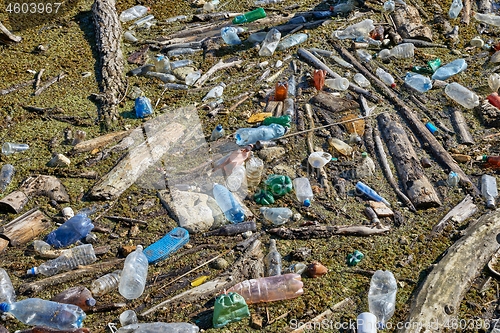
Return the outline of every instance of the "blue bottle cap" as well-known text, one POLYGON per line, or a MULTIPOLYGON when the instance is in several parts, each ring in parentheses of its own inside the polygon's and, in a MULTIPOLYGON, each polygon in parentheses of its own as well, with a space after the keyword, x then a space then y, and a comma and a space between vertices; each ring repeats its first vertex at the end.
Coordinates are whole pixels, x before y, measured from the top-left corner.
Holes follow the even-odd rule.
POLYGON ((219 131, 221 131, 223 127, 221 126, 223 125, 219 124, 216 126, 216 130, 219 131))
POLYGON ((304 201, 303 205, 307 207, 308 207, 312 204, 311 203, 309 199, 308 199, 304 200, 304 201))
POLYGON ((4 312, 8 312, 10 309, 10 304, 6 303, 0 303, 0 311, 4 312))

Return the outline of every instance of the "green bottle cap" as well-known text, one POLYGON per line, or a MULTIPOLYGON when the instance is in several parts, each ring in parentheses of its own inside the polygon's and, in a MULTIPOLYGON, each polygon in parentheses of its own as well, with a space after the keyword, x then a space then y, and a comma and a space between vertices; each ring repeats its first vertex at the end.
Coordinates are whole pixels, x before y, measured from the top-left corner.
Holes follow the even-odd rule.
POLYGON ((240 24, 245 23, 252 22, 259 19, 267 17, 266 16, 266 14, 263 8, 259 7, 259 8, 241 15, 235 17, 232 22, 234 24, 240 24))
POLYGON ((483 155, 482 160, 486 162, 488 157, 487 155, 483 155))
POLYGON ((368 153, 366 152, 364 152, 361 154, 363 158, 364 158, 368 157, 368 153))

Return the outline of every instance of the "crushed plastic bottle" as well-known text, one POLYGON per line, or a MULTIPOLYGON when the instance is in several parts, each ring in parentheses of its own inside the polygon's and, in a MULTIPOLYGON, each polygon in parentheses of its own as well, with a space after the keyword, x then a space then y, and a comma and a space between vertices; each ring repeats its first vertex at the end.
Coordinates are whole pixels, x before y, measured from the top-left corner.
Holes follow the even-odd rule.
POLYGON ((420 74, 417 74, 408 72, 406 75, 405 79, 405 83, 412 88, 422 93, 426 92, 431 89, 432 89, 432 81, 427 77, 420 74))
POLYGON ((331 89, 340 91, 344 91, 348 89, 349 87, 349 80, 345 78, 336 78, 332 79, 325 79, 325 86, 331 89))
POLYGON ((355 24, 349 26, 342 31, 336 31, 333 36, 339 39, 356 39, 362 37, 367 37, 369 34, 375 27, 372 19, 367 19, 355 24))
POLYGON ((202 74, 201 70, 197 70, 188 74, 185 78, 185 82, 187 86, 193 86, 199 78, 200 78, 202 74))
POLYGON ((232 22, 234 24, 239 24, 252 22, 259 19, 267 17, 266 16, 266 14, 263 8, 260 7, 254 10, 235 17, 232 22))
POLYGON ((398 59, 402 59, 413 58, 414 56, 414 44, 410 43, 403 43, 396 46, 389 50, 390 49, 384 49, 379 52, 378 57, 383 60, 393 57, 398 59))
POLYGON ((91 309, 96 304, 96 300, 92 296, 91 292, 86 287, 80 286, 76 286, 68 289, 52 297, 50 301, 67 304, 72 304, 77 306, 81 308, 82 310, 87 311, 91 309))
POLYGON ((0 269, 0 303, 13 303, 17 300, 16 299, 15 291, 9 276, 5 269, 1 268, 0 269))
POLYGON ((264 262, 265 260, 266 270, 266 276, 270 277, 271 276, 277 276, 281 275, 282 264, 282 260, 281 255, 278 251, 276 245, 276 240, 274 239, 270 239, 269 250, 269 252, 266 256, 264 262))
POLYGON ((211 134, 209 141, 215 141, 220 138, 224 136, 225 132, 221 124, 218 124, 214 129, 211 134))
POLYGON ((383 83, 391 87, 391 88, 395 88, 396 86, 395 81, 391 74, 387 72, 381 68, 377 68, 376 73, 376 74, 383 83))
POLYGON ((112 272, 100 277, 92 282, 91 287, 92 294, 96 296, 101 296, 113 290, 118 289, 119 279, 120 281, 121 270, 116 270, 112 272))
POLYGON ((119 20, 122 22, 127 22, 132 20, 137 19, 147 14, 147 13, 150 9, 147 7, 140 5, 136 5, 122 12, 119 16, 119 20))
POLYGON ((393 0, 389 0, 385 2, 384 1, 383 8, 384 11, 389 13, 395 10, 395 2, 393 0))
POLYGON ((361 61, 369 63, 372 59, 372 55, 368 52, 365 50, 361 49, 357 49, 356 52, 361 61))
POLYGON ((134 310, 127 310, 123 312, 122 312, 119 317, 120 324, 123 326, 128 326, 126 325, 134 324, 138 323, 137 315, 134 310))
POLYGON ((484 163, 485 161, 485 166, 488 167, 495 169, 496 169, 500 168, 500 156, 493 156, 483 155, 482 160, 484 163))
POLYGON ((474 17, 477 20, 484 23, 495 26, 500 27, 500 16, 493 14, 486 13, 486 14, 475 12, 474 17))
POLYGON ((155 322, 150 323, 138 323, 130 324, 126 326, 120 328, 114 333, 177 333, 199 333, 199 327, 195 325, 188 323, 173 323, 155 322))
POLYGON ((236 144, 240 146, 244 146, 255 143, 258 141, 263 141, 275 139, 280 137, 284 135, 286 131, 285 127, 278 124, 272 124, 267 126, 261 126, 257 128, 241 128, 236 131, 235 136, 236 140, 236 144))
POLYGON ((51 276, 61 272, 68 271, 76 268, 79 266, 89 265, 97 260, 94 250, 91 244, 85 244, 83 245, 77 246, 67 250, 64 250, 60 256, 52 260, 47 261, 39 266, 31 268, 27 272, 27 274, 32 275, 41 274, 47 276, 51 276))
POLYGON ((273 28, 267 33, 266 37, 262 43, 261 47, 258 54, 262 57, 267 57, 272 56, 278 45, 280 41, 281 35, 280 31, 274 28, 273 28))
POLYGON ((456 172, 452 171, 451 171, 448 176, 447 181, 446 181, 448 186, 451 187, 455 187, 459 184, 460 178, 458 174, 456 172))
POLYGON ((360 73, 356 73, 353 78, 354 82, 363 88, 367 88, 371 85, 369 81, 364 75, 360 73))
POLYGON ((256 279, 246 280, 231 287, 227 292, 235 292, 243 296, 247 304, 252 304, 264 302, 269 302, 295 298, 303 294, 303 285, 300 275, 291 273, 278 276, 267 277, 256 279))
POLYGON ((223 27, 221 30, 221 36, 225 43, 229 45, 238 45, 242 43, 238 35, 238 30, 234 27, 230 26, 228 27, 223 27))
POLYGON ((142 97, 138 97, 135 101, 135 108, 134 106, 136 117, 139 118, 143 118, 153 114, 153 108, 151 102, 149 98, 144 96, 140 96, 142 97))
POLYGON ((324 167, 327 163, 331 161, 332 157, 329 153, 323 152, 314 152, 309 155, 308 160, 309 164, 314 168, 320 168, 324 167))
POLYGON ((463 71, 467 68, 467 64, 465 60, 463 59, 457 59, 447 64, 440 67, 436 70, 432 76, 433 81, 434 80, 442 80, 442 81, 446 80, 452 76, 457 74, 463 71))
POLYGON ((455 82, 452 82, 445 87, 445 93, 452 99, 459 104, 468 109, 472 109, 480 105, 479 97, 473 92, 461 85, 455 82))
POLYGON ((15 143, 11 143, 7 142, 3 144, 2 149, 2 153, 5 155, 9 155, 14 153, 23 152, 29 149, 29 145, 27 144, 15 143))
POLYGON ((378 194, 378 193, 365 184, 359 181, 358 181, 356 185, 356 190, 365 195, 371 199, 378 202, 382 202, 389 207, 391 206, 389 202, 378 194))
POLYGON ((388 271, 377 270, 373 276, 370 283, 370 287, 368 295, 368 300, 370 312, 374 314, 377 317, 379 329, 384 329, 388 320, 391 318, 394 313, 397 288, 397 283, 392 272, 388 271))
POLYGON ((283 196, 292 191, 293 187, 290 177, 283 175, 279 175, 273 174, 268 176, 264 183, 267 189, 272 193, 274 197, 279 197, 283 196))
POLYGON ((364 258, 364 254, 361 252, 357 250, 355 250, 355 251, 347 256, 347 262, 348 266, 355 266, 364 258))
POLYGON ((371 158, 366 152, 362 152, 362 160, 360 164, 356 169, 356 177, 361 179, 364 178, 372 177, 374 175, 375 171, 375 164, 373 160, 371 158))
POLYGON ((293 181, 293 186, 295 190, 297 200, 302 204, 308 208, 311 204, 311 199, 312 201, 314 195, 313 194, 311 186, 308 178, 302 177, 298 177, 300 178, 295 178, 293 181))
POLYGON ((491 175, 483 174, 481 180, 481 192, 486 202, 486 207, 494 209, 496 205, 495 201, 498 196, 498 192, 496 178, 493 176, 489 176, 491 175))
POLYGON ((240 295, 231 291, 230 293, 220 295, 216 298, 214 306, 213 320, 212 320, 214 328, 220 328, 232 322, 236 322, 241 320, 246 317, 250 316, 249 310, 244 298, 240 295))
POLYGON ((300 44, 304 42, 308 39, 308 35, 305 33, 298 33, 296 34, 288 35, 279 42, 276 48, 276 50, 280 51, 285 50, 292 47, 300 44))
POLYGON ((222 185, 218 184, 214 184, 213 191, 213 195, 218 205, 221 209, 227 219, 232 223, 238 223, 243 222, 245 218, 245 214, 243 209, 233 195, 227 188, 222 185))
POLYGON ((51 245, 55 248, 59 248, 66 247, 72 244, 85 237, 94 227, 88 215, 90 211, 84 210, 79 212, 73 217, 68 220, 57 229, 48 234, 46 238, 46 242, 51 245))
POLYGON ((15 171, 14 167, 10 164, 6 164, 4 165, 3 165, 0 171, 0 193, 4 191, 6 191, 5 190, 12 180, 15 171))
POLYGON ((274 208, 262 207, 261 206, 260 211, 263 215, 265 219, 271 222, 275 225, 280 225, 284 224, 289 221, 292 216, 293 216, 293 212, 288 208, 284 207, 285 208, 274 208))
POLYGON ((448 14, 450 19, 456 19, 460 13, 463 7, 463 5, 462 0, 452 0, 452 3, 449 10, 448 14))
POLYGON ((144 291, 148 272, 148 260, 145 254, 144 255, 142 245, 137 245, 136 250, 129 254, 125 260, 124 266, 120 277, 119 286, 119 293, 128 300, 136 299, 141 296, 144 291))
POLYGON ((202 100, 203 101, 208 100, 206 99, 218 98, 222 96, 223 94, 224 88, 226 87, 225 83, 222 82, 220 83, 209 91, 202 100))

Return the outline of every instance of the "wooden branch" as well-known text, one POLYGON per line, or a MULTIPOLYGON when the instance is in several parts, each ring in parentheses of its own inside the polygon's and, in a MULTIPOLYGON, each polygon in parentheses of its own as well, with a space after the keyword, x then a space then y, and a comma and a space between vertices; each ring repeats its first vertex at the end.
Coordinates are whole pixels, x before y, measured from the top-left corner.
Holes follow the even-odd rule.
POLYGON ((41 82, 41 78, 45 70, 45 69, 42 68, 36 75, 35 79, 34 88, 36 91, 39 87, 41 82))
POLYGON ((38 96, 39 95, 48 88, 52 85, 66 77, 66 73, 62 73, 57 76, 55 76, 51 78, 44 84, 37 89, 33 94, 34 96, 38 96))
POLYGON ((0 22, 0 43, 2 44, 9 45, 7 44, 17 43, 21 41, 23 39, 19 36, 17 36, 13 34, 0 22))
POLYGON ((389 114, 383 113, 378 116, 379 125, 384 136, 400 179, 409 198, 416 208, 424 208, 440 206, 441 202, 428 178, 426 177, 420 162, 402 126, 398 123, 390 118, 389 114))
POLYGON ((199 88, 200 87, 215 73, 222 69, 229 68, 238 65, 242 63, 242 60, 237 58, 231 58, 225 61, 221 59, 218 63, 213 66, 195 82, 195 87, 199 88))
POLYGON ((0 228, 0 234, 9 239, 11 245, 14 246, 22 245, 27 243, 52 226, 52 222, 38 209, 34 209, 13 220, 0 228))
POLYGON ((19 292, 22 294, 29 293, 34 294, 39 292, 50 286, 57 285, 62 283, 67 282, 80 278, 84 276, 94 275, 97 273, 104 271, 108 271, 113 268, 123 263, 125 259, 115 259, 104 262, 100 262, 95 264, 82 267, 78 269, 66 272, 49 277, 41 280, 23 284, 19 288, 19 292))
POLYGON ((17 84, 14 85, 8 88, 1 90, 0 91, 0 96, 2 96, 18 90, 29 85, 31 85, 35 83, 35 79, 33 79, 31 80, 17 84))
POLYGON ((410 325, 404 325, 405 329, 399 330, 404 333, 415 333, 427 330, 440 331, 447 329, 442 325, 452 322, 457 317, 462 299, 474 280, 479 275, 494 253, 498 250, 500 245, 497 240, 498 231, 500 227, 500 212, 496 211, 483 216, 472 223, 465 231, 465 235, 447 250, 445 255, 429 273, 412 300, 407 321, 410 325), (418 328, 410 323, 419 323, 418 328))
POLYGON ((455 133, 456 132, 450 129, 440 121, 438 117, 435 116, 435 112, 428 109, 415 95, 411 94, 410 97, 411 101, 423 111, 427 117, 433 121, 435 125, 445 132, 450 135, 454 135, 455 133))
POLYGON ((466 185, 468 189, 473 191, 474 195, 479 196, 480 192, 456 162, 431 133, 427 129, 414 112, 398 97, 396 93, 383 83, 364 66, 356 60, 354 56, 348 51, 344 47, 340 46, 336 40, 330 38, 330 41, 334 47, 341 55, 352 63, 356 68, 360 72, 377 85, 377 86, 399 111, 402 116, 406 119, 413 130, 424 142, 428 144, 436 159, 439 161, 452 171, 456 172, 460 176, 462 184, 466 185))
POLYGON ((59 179, 53 176, 39 175, 35 177, 30 177, 23 183, 19 189, 24 192, 28 196, 45 196, 60 203, 63 202, 69 202, 69 196, 64 186, 59 179))
POLYGON ((332 316, 335 311, 353 302, 350 298, 345 298, 345 299, 337 303, 330 307, 325 311, 320 314, 309 321, 300 326, 296 329, 290 332, 291 333, 302 333, 306 331, 310 330, 311 327, 315 327, 317 326, 313 323, 320 323, 324 320, 332 316))
POLYGON ((91 151, 95 149, 99 149, 108 145, 111 143, 121 140, 128 135, 132 131, 122 131, 118 132, 109 133, 105 135, 94 138, 89 140, 83 141, 74 146, 70 153, 72 155, 84 152, 91 151))
POLYGON ((98 114, 101 125, 103 129, 108 130, 113 122, 118 118, 117 107, 121 96, 125 90, 125 86, 123 77, 124 63, 121 47, 122 31, 120 22, 115 7, 115 0, 95 0, 92 6, 92 13, 94 21, 97 49, 100 55, 100 85, 100 94, 98 98, 99 105, 98 114))
POLYGON ((451 110, 451 119, 454 126, 458 135, 459 140, 459 144, 460 143, 468 145, 472 145, 475 143, 473 138, 470 132, 466 121, 462 113, 458 109, 454 108, 452 109, 451 110))
POLYGON ((284 239, 300 239, 323 238, 328 238, 334 235, 355 236, 367 236, 383 234, 390 231, 390 227, 379 228, 361 225, 346 225, 342 226, 313 226, 297 228, 285 228, 285 227, 270 229, 268 233, 274 234, 284 239))
POLYGON ((477 210, 477 206, 474 204, 473 199, 470 195, 467 195, 460 203, 451 210, 434 226, 432 230, 432 234, 435 234, 443 230, 446 225, 448 220, 451 219, 456 222, 460 223, 464 221, 468 218, 472 216, 477 210))
POLYGON ((463 9, 461 12, 462 17, 461 18, 461 23, 466 24, 464 25, 469 25, 470 21, 471 7, 471 0, 463 0, 463 9))

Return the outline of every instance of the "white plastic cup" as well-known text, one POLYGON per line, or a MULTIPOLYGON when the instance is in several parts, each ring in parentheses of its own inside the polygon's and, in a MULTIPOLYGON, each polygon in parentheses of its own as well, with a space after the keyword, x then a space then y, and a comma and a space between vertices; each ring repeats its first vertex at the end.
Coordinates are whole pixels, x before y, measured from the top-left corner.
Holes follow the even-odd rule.
POLYGON ((332 157, 331 154, 324 152, 314 152, 309 155, 308 160, 309 164, 313 167, 316 168, 320 168, 324 166, 330 161, 332 157))
POLYGON ((126 326, 131 324, 135 324, 138 323, 137 315, 136 314, 134 310, 127 310, 122 313, 121 313, 119 317, 120 323, 122 326, 126 326))
POLYGON ((357 318, 357 332, 360 333, 377 333, 377 317, 373 314, 369 312, 365 312, 360 314, 359 314, 357 318))

